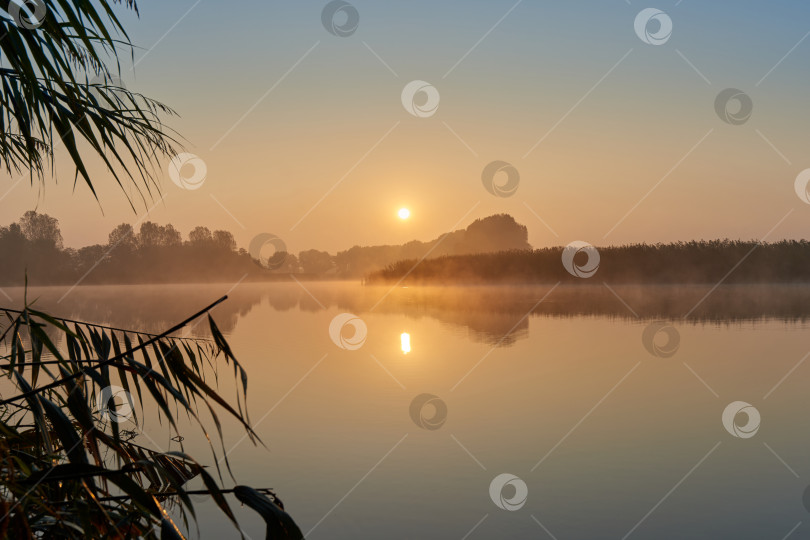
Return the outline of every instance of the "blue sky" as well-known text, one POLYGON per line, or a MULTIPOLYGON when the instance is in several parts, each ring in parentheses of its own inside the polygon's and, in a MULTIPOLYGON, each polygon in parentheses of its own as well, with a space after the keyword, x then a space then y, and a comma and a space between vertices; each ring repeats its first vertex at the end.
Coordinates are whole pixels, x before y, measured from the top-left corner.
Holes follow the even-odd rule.
POLYGON ((242 246, 262 231, 278 234, 294 252, 312 247, 334 251, 360 244, 395 243, 415 238, 425 239, 495 212, 508 212, 530 227, 530 242, 538 247, 584 240, 596 244, 722 237, 761 238, 779 223, 767 239, 806 236, 810 208, 796 197, 792 181, 809 166, 809 104, 810 3, 798 1, 668 1, 641 4, 638 0, 542 1, 351 2, 361 17, 357 32, 345 38, 329 34, 320 22, 325 2, 300 1, 231 3, 185 0, 166 3, 140 1, 141 17, 122 15, 134 42, 145 49, 136 51, 134 73, 124 64, 126 85, 173 106, 182 117, 169 121, 187 140, 186 150, 204 159, 209 172, 200 190, 184 191, 164 177, 165 198, 144 218, 151 203, 134 214, 114 187, 101 190, 101 210, 82 186, 72 193, 72 172, 64 160, 57 167, 59 186, 49 181, 43 193, 20 184, 0 202, 7 222, 33 207, 59 217, 68 246, 104 241, 106 232, 119 222, 143 219, 173 223, 186 234, 197 223, 233 231, 242 246), (514 197, 494 198, 481 187, 481 169, 492 160, 507 160, 521 172, 521 185, 514 197), (402 108, 400 92, 412 79, 430 82, 442 96, 437 114, 417 119, 402 108), (753 115, 743 126, 727 125, 714 113, 715 96, 729 86, 744 91, 754 103, 753 115), (671 38, 661 46, 645 44, 634 32, 635 15, 648 6, 663 10, 674 23, 671 38), (405 224, 395 218, 400 206, 411 207, 413 217, 405 224))

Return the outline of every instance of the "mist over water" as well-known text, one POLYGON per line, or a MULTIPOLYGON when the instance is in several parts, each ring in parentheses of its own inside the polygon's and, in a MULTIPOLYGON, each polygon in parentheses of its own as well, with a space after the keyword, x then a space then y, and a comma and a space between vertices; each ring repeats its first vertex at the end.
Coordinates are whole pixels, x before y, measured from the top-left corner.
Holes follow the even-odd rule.
MULTIPOLYGON (((637 286, 445 287, 395 288, 333 282, 79 287, 59 303, 67 288, 32 288, 27 297, 55 315, 151 332, 161 331, 227 293, 230 298, 211 312, 249 375, 248 401, 252 421, 267 448, 249 445, 235 425, 224 422, 225 445, 236 479, 258 479, 277 490, 308 538, 461 538, 486 516, 470 538, 525 538, 545 535, 538 521, 558 538, 622 538, 633 529, 630 538, 780 538, 808 516, 801 500, 810 471, 807 459, 810 373, 801 361, 807 352, 808 286, 637 286), (506 472, 526 484, 527 496, 519 510, 502 509, 489 494, 493 480, 506 472), (761 416, 752 438, 737 437, 723 425, 724 409, 739 401, 752 405, 761 416), (344 328, 337 338, 329 332, 334 319, 345 313, 362 322, 363 336, 344 328), (660 322, 676 330, 676 342, 658 334, 646 342, 647 329, 660 322), (414 415, 414 402, 425 393, 432 398, 414 415), (648 517, 644 517, 677 483, 677 487, 648 517)), ((198 511, 202 539, 233 537, 235 532, 202 496, 198 511)), ((147 410, 142 433, 165 451, 182 449, 147 410)), ((205 438, 190 429, 181 447, 202 459, 210 455, 205 438)), ((251 538, 264 537, 263 525, 254 513, 234 505, 251 538)), ((7 289, 17 305, 21 302, 22 289, 7 289)), ((201 324, 190 332, 204 337, 206 325, 201 324)))
MULTIPOLYGON (((510 286, 506 285, 393 287, 385 285, 363 286, 353 282, 289 281, 285 282, 227 284, 88 286, 70 290, 65 287, 34 287, 28 290, 28 299, 35 307, 63 317, 147 332, 161 332, 225 294, 229 298, 212 312, 221 330, 231 333, 241 319, 260 306, 268 306, 278 313, 297 311, 314 313, 336 309, 358 313, 400 314, 412 318, 431 318, 469 332, 470 337, 486 343, 497 343, 517 324, 516 329, 499 344, 508 346, 526 332, 529 317, 595 317, 644 320, 659 319, 678 321, 682 324, 775 321, 805 323, 810 315, 810 284, 764 284, 713 286, 705 285, 616 285, 602 284, 510 286)), ((24 288, 6 288, 13 300, 8 307, 23 306, 24 288)), ((190 330, 193 336, 207 332, 204 324, 190 330)))

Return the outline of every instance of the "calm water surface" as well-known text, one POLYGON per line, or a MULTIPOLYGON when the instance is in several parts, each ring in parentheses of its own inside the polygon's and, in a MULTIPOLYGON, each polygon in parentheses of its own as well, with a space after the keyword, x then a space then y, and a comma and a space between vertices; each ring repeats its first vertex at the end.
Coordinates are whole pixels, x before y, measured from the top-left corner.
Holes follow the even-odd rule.
MULTIPOLYGON (((810 537, 810 520, 802 498, 810 480, 810 364, 802 362, 810 350, 810 287, 720 287, 703 300, 711 287, 609 287, 597 285, 573 288, 374 288, 341 283, 276 284, 239 284, 213 313, 250 377, 248 396, 254 426, 267 447, 253 446, 232 423, 226 424, 225 445, 238 482, 275 489, 309 539, 526 538, 774 539, 810 537), (355 314, 367 325, 367 338, 357 350, 340 349, 329 336, 330 321, 346 312, 355 314), (751 404, 761 416, 760 428, 749 438, 735 437, 723 426, 722 413, 735 400, 751 404), (446 420, 436 430, 419 427, 409 412, 413 399, 426 392, 439 398, 447 408, 446 420), (664 320, 677 331, 678 347, 670 357, 655 356, 643 330, 654 320, 664 320), (523 506, 513 511, 497 507, 490 494, 491 482, 504 472, 520 479, 496 492, 511 501, 523 481, 528 492, 523 506)), ((28 293, 53 314, 149 331, 163 330, 229 291, 231 284, 196 286, 78 287, 59 303, 66 289, 34 289, 28 293)), ((231 538, 237 533, 215 506, 201 497, 199 516, 201 538, 231 538)), ((167 450, 180 448, 153 416, 141 428, 143 442, 167 450)), ((197 431, 188 428, 183 445, 188 452, 213 466, 210 450, 197 431)), ((264 528, 257 515, 232 500, 250 538, 264 538, 264 528)), ((654 343, 665 352, 675 348, 660 331, 654 343)), ((230 371, 220 371, 220 387, 231 389, 230 371)), ((430 403, 421 412, 430 421, 436 410, 430 403)), ((6 290, 18 304, 23 291, 6 290)), ((738 414, 736 424, 746 424, 746 414, 738 414)), ((353 340, 351 329, 344 329, 343 339, 353 340)), ((192 331, 205 336, 204 323, 192 331)))

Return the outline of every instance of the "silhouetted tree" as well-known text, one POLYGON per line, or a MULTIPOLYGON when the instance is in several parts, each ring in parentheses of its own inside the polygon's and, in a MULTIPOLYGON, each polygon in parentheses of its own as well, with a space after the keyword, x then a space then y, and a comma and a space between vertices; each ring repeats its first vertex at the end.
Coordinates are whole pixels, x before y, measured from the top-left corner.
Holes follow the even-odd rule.
POLYGON ((148 221, 146 221, 141 224, 138 235, 138 243, 140 248, 151 248, 160 246, 161 238, 160 226, 158 224, 148 221))
POLYGON ((203 245, 212 243, 212 234, 210 230, 206 227, 198 226, 190 231, 189 236, 189 242, 193 245, 203 245))
POLYGON ((477 219, 467 227, 464 237, 465 251, 471 253, 530 249, 531 247, 528 241, 528 231, 526 226, 517 223, 512 216, 505 214, 498 214, 482 219, 477 219))
POLYGON ((162 246, 169 247, 174 247, 182 245, 182 237, 180 232, 171 224, 168 224, 160 228, 160 241, 162 246))
POLYGON ((137 238, 133 228, 130 224, 124 223, 115 227, 108 235, 108 243, 111 247, 115 246, 115 249, 121 251, 133 251, 137 245, 137 238))
POLYGON ((20 227, 25 237, 29 242, 44 246, 60 249, 63 247, 63 241, 58 222, 58 220, 46 214, 40 214, 35 211, 31 210, 25 213, 20 220, 20 227))
POLYGON ((108 254, 108 250, 106 246, 98 245, 92 245, 80 248, 77 252, 76 259, 76 265, 78 273, 83 275, 92 269, 97 268, 100 264, 104 262, 105 256, 111 258, 112 254, 108 254))
POLYGON ((321 275, 325 274, 333 270, 335 266, 332 256, 326 252, 312 249, 300 252, 298 257, 303 272, 312 274, 321 275))
POLYGON ((359 277, 401 260, 419 260, 425 257, 435 258, 442 256, 493 252, 517 249, 529 249, 527 228, 515 222, 514 218, 506 214, 499 214, 476 220, 466 229, 449 232, 429 242, 412 241, 399 246, 371 246, 367 247, 355 246, 348 250, 338 253, 333 259, 341 276, 359 277))
POLYGON ((222 230, 217 230, 213 232, 213 241, 214 245, 223 250, 230 251, 234 251, 236 248, 236 241, 232 233, 228 231, 222 230))
POLYGON ((295 255, 288 252, 280 252, 273 254, 266 264, 270 264, 273 273, 282 274, 287 274, 300 272, 300 267, 298 259, 295 255))

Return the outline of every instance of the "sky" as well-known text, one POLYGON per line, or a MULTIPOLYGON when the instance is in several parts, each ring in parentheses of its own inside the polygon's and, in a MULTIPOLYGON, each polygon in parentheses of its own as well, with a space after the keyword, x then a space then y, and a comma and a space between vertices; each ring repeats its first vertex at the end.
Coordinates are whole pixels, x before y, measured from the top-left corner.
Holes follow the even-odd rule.
POLYGON ((810 206, 796 194, 795 179, 810 166, 810 69, 810 5, 805 1, 592 0, 562 2, 465 0, 392 2, 353 0, 331 19, 340 33, 347 11, 359 15, 357 27, 335 35, 323 23, 327 1, 245 1, 238 4, 210 0, 139 1, 140 18, 118 6, 137 51, 121 65, 126 86, 173 107, 179 116, 166 121, 185 138, 183 151, 205 162, 205 179, 186 190, 170 179, 169 159, 162 160, 162 194, 131 209, 123 191, 96 165, 98 203, 83 184, 73 185, 73 167, 58 149, 54 174, 40 187, 10 175, 0 176, 0 224, 6 225, 31 208, 58 217, 67 247, 104 242, 115 224, 148 221, 174 224, 185 236, 196 224, 231 231, 243 248, 258 234, 275 233, 293 253, 312 248, 334 252, 358 245, 395 244, 414 239, 427 240, 494 213, 509 213, 529 228, 529 242, 536 247, 563 245, 578 240, 597 245, 721 238, 768 240, 808 237, 810 206), (515 191, 486 190, 481 172, 495 160, 508 167, 493 180, 501 188, 509 170, 518 183, 515 191), (717 107, 717 97, 732 87, 754 106, 749 118, 736 99, 717 107), (403 99, 402 93, 412 82, 431 91, 403 99), (408 221, 396 217, 403 206, 411 210, 408 221))

